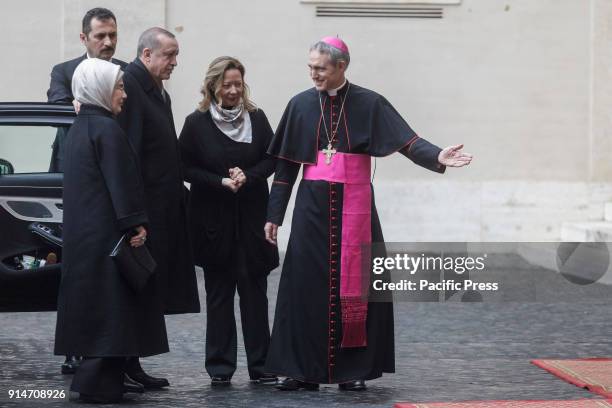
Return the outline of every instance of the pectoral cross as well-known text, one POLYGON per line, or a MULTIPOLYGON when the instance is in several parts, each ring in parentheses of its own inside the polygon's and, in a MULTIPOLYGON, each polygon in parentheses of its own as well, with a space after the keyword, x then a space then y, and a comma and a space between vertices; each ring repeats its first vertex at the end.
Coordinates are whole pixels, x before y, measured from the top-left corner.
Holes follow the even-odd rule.
POLYGON ((338 152, 334 149, 332 147, 331 143, 328 143, 327 148, 322 150, 322 151, 326 156, 326 161, 325 159, 326 165, 327 165, 331 164, 332 156, 338 152))

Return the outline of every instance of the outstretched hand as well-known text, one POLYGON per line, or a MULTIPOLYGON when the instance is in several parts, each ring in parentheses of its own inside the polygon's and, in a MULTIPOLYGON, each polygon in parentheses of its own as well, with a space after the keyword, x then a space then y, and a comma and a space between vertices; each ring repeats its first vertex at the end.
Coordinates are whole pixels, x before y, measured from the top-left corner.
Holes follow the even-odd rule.
POLYGON ((460 151, 464 147, 461 143, 460 145, 450 146, 446 147, 439 153, 438 158, 439 163, 446 166, 451 167, 460 167, 465 166, 470 164, 473 157, 471 154, 462 152, 460 151))

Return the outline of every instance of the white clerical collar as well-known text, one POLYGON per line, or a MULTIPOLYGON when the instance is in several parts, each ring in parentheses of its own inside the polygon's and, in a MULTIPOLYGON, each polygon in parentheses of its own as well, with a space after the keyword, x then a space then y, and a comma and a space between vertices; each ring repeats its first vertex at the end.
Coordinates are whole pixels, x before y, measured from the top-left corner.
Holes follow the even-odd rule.
POLYGON ((345 81, 342 84, 342 85, 338 87, 333 89, 327 90, 329 96, 336 96, 339 90, 343 88, 346 85, 347 81, 345 77, 345 81))

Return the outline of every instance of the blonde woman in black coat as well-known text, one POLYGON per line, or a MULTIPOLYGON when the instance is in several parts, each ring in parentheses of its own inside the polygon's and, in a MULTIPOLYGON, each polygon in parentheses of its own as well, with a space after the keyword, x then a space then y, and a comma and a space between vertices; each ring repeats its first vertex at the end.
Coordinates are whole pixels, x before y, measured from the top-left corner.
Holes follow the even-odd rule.
POLYGON ((204 97, 197 110, 187 117, 179 139, 186 181, 191 183, 190 213, 196 263, 204 268, 207 305, 206 368, 212 380, 211 385, 228 385, 236 368, 237 338, 234 314, 234 296, 236 288, 240 297, 241 318, 250 379, 256 384, 275 383, 277 377, 269 376, 263 371, 270 337, 268 319, 267 274, 278 265, 278 249, 265 240, 263 229, 265 223, 268 197, 267 178, 274 172, 275 160, 265 154, 273 133, 263 110, 256 108, 249 98, 248 88, 244 80, 245 68, 236 58, 220 57, 210 63, 201 92, 204 97))

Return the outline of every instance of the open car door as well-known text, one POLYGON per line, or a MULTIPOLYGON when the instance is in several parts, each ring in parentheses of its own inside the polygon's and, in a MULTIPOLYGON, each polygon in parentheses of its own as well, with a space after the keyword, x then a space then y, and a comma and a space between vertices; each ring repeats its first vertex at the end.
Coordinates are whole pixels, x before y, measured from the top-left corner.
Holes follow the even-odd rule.
POLYGON ((62 186, 63 176, 61 172, 62 142, 75 116, 72 106, 26 103, 14 104, 0 103, 0 312, 35 311, 55 310, 61 273, 62 241, 61 237, 63 213, 62 208, 62 186))

